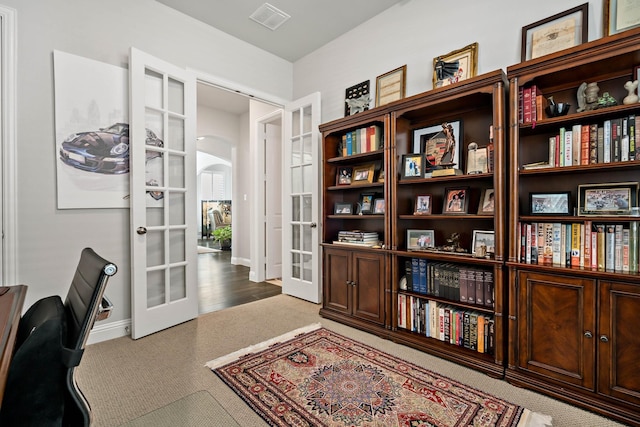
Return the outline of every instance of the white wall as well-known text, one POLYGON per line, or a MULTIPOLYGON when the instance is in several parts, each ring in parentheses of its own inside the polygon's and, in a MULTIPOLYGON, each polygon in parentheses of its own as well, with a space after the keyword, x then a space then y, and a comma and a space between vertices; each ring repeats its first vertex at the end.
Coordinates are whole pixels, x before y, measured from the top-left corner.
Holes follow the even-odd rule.
MULTIPOLYGON (((319 90, 322 95, 322 121, 327 122, 344 116, 344 97, 346 88, 369 79, 374 100, 376 77, 403 65, 407 64, 407 97, 432 89, 433 58, 461 48, 475 42, 479 44, 478 75, 492 71, 520 62, 521 31, 522 27, 580 5, 587 1, 567 0, 543 1, 505 0, 459 0, 453 3, 418 0, 406 0, 401 2, 344 35, 294 63, 294 99, 319 90)), ((602 37, 602 0, 590 0, 589 5, 589 41, 602 37)))
POLYGON ((4 4, 17 10, 18 41, 17 104, 18 211, 17 238, 18 281, 29 285, 25 307, 42 297, 54 294, 66 295, 82 247, 89 246, 118 265, 119 272, 110 281, 107 292, 115 307, 109 323, 130 319, 129 209, 105 209, 57 210, 56 200, 52 53, 55 49, 116 65, 127 67, 129 47, 133 46, 174 64, 194 69, 268 93, 283 99, 290 99, 292 92, 292 64, 187 17, 152 0, 0 0, 4 4))

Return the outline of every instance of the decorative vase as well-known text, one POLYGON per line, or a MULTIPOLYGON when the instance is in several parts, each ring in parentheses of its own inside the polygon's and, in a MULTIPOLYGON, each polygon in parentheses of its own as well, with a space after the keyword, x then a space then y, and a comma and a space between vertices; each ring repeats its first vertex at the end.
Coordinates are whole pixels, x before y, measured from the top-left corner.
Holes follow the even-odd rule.
POLYGON ((627 105, 637 103, 639 99, 639 97, 635 92, 635 91, 638 87, 638 80, 634 80, 636 81, 627 81, 624 86, 624 88, 628 91, 628 95, 623 99, 623 104, 627 105))

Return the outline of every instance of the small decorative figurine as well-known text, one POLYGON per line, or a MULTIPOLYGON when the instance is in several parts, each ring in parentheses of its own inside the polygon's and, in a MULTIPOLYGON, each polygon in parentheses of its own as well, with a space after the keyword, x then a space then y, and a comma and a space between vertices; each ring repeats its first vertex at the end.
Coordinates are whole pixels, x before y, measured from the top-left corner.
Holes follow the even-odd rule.
POLYGON ((639 97, 635 92, 635 91, 638 87, 638 80, 634 80, 636 81, 627 81, 624 86, 624 88, 628 91, 628 95, 623 99, 623 104, 627 105, 637 103, 639 99, 639 97))
POLYGON ((618 102, 608 93, 610 92, 604 92, 602 97, 598 98, 598 103, 596 108, 603 108, 618 105, 618 102))

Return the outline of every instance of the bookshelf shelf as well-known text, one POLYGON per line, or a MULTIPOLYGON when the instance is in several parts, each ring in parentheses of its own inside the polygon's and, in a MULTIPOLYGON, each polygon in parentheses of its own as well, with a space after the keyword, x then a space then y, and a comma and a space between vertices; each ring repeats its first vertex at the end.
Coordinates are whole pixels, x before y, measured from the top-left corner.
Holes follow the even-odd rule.
MULTIPOLYGON (((640 339, 629 326, 640 322, 640 287, 638 283, 638 232, 640 217, 626 215, 577 216, 581 185, 608 185, 617 183, 638 182, 640 151, 635 155, 633 144, 628 144, 622 132, 633 132, 638 139, 636 118, 640 113, 640 104, 622 105, 622 99, 628 94, 623 83, 633 79, 633 69, 640 64, 637 47, 640 42, 640 30, 631 30, 577 46, 556 54, 517 64, 508 68, 510 121, 508 254, 506 262, 509 286, 508 311, 509 349, 506 379, 514 384, 542 392, 631 425, 640 426, 640 379, 635 362, 624 353, 640 351, 640 339), (524 123, 523 93, 534 86, 536 92, 573 105, 568 115, 554 118, 538 117, 535 123, 524 123), (570 215, 530 215, 530 193, 570 192, 570 215), (586 82, 597 82, 600 96, 606 91, 618 101, 621 105, 576 112, 578 87, 586 82), (529 169, 522 166, 542 161, 554 166, 529 169), (620 124, 620 138, 615 137, 616 123, 620 124), (602 232, 603 226, 611 230, 606 234, 602 232)), ((630 206, 638 206, 637 196, 629 195, 630 206)))

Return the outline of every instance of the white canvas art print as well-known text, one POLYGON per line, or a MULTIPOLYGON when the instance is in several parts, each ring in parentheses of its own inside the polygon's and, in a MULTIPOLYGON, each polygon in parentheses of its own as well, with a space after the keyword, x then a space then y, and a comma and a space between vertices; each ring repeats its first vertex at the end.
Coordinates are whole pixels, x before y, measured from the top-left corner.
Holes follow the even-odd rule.
POLYGON ((55 111, 55 142, 57 173, 57 200, 59 209, 90 208, 129 208, 129 192, 128 89, 127 69, 59 51, 54 51, 55 111))

